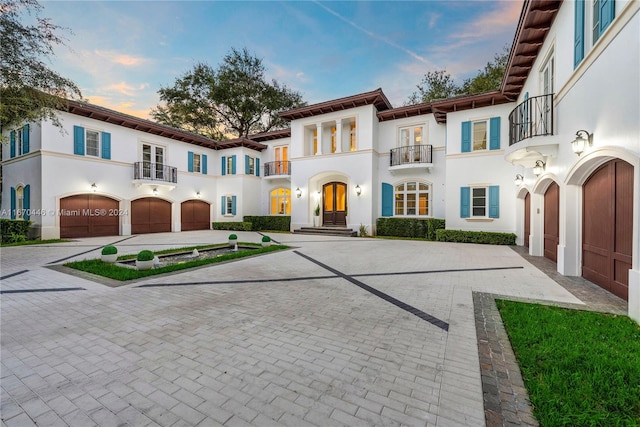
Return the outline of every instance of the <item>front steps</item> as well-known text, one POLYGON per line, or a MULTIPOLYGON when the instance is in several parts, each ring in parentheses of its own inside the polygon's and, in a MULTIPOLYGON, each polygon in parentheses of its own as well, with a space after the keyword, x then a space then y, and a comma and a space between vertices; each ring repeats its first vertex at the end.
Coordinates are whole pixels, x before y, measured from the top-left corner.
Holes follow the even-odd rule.
POLYGON ((298 234, 321 235, 330 236, 334 236, 353 237, 357 236, 357 232, 351 229, 342 227, 302 227, 293 231, 293 233, 298 234))

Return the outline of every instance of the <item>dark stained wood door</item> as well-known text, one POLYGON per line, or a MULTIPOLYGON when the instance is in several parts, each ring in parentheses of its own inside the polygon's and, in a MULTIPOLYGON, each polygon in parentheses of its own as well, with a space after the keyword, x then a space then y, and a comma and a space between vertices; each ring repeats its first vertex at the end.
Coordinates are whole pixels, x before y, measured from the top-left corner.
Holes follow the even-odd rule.
POLYGON ((108 197, 94 194, 83 194, 60 199, 60 238, 75 238, 86 237, 119 235, 119 202, 108 197))
POLYGON ((134 200, 131 203, 131 222, 132 234, 141 234, 163 232, 171 232, 171 203, 162 199, 151 197, 134 200))
POLYGON ((628 301, 628 274, 632 261, 633 196, 633 166, 621 160, 612 160, 595 171, 583 185, 583 241, 582 254, 583 262, 582 271, 583 277, 622 298, 628 301))
POLYGON ((546 191, 544 197, 544 256, 552 261, 557 262, 557 249, 559 242, 559 187, 554 181, 546 191))
POLYGON ((531 200, 530 193, 527 193, 524 199, 524 246, 528 248, 530 244, 529 239, 530 234, 531 214, 531 200))
POLYGON ((210 204, 199 200, 188 200, 181 204, 181 231, 203 230, 207 230, 211 228, 210 213, 210 204))
POLYGON ((346 192, 346 184, 338 182, 334 182, 323 185, 323 226, 346 226, 347 205, 346 192))

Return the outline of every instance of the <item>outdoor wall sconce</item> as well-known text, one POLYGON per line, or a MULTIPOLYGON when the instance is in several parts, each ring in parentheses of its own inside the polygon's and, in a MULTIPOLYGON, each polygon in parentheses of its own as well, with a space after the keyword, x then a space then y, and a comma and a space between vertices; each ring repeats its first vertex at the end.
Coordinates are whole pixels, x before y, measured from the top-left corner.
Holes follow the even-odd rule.
POLYGON ((523 182, 523 175, 519 174, 517 174, 514 181, 514 184, 519 187, 523 182))
POLYGON ((97 186, 95 182, 91 184, 91 190, 94 192, 98 191, 97 190, 97 186))
POLYGON ((201 198, 201 194, 198 190, 198 192, 196 192, 196 198, 200 199, 201 198))
POLYGON ((295 191, 296 196, 297 198, 301 198, 302 194, 302 191, 298 186, 295 191))
POLYGON ((360 186, 358 185, 356 185, 355 188, 356 195, 359 197, 361 195, 361 191, 362 191, 360 186))
POLYGON ((533 168, 533 173, 537 176, 539 176, 545 169, 545 163, 541 160, 537 160, 534 167, 533 168))
POLYGON ((153 188, 152 193, 155 197, 156 196, 158 195, 158 191, 157 188, 153 188))
POLYGON ((579 156, 583 152, 587 145, 591 147, 593 139, 593 134, 591 134, 585 130, 578 130, 576 133, 576 137, 571 143, 573 151, 579 156))

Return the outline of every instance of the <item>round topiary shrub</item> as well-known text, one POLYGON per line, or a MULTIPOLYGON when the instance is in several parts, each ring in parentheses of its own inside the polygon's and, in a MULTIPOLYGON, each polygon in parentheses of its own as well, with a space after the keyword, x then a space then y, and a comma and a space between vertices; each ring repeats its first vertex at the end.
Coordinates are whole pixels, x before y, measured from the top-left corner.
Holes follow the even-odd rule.
POLYGON ((143 250, 138 253, 136 260, 139 261, 153 261, 154 257, 154 253, 152 251, 148 250, 143 250))
POLYGON ((237 235, 235 234, 230 234, 229 236, 229 240, 237 240, 237 235))
POLYGON ((109 245, 104 247, 103 248, 101 254, 104 255, 113 255, 117 254, 117 249, 115 246, 109 245))
POLYGON ((268 236, 263 236, 262 238, 262 242, 271 242, 271 238, 268 236))

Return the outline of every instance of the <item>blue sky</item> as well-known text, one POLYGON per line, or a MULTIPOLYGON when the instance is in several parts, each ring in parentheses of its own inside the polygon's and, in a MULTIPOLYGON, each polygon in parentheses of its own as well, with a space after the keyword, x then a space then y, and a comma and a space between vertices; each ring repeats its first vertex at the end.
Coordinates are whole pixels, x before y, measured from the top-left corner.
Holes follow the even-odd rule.
POLYGON ((66 35, 68 47, 58 48, 52 60, 52 68, 75 81, 90 102, 142 117, 159 103, 158 88, 170 85, 197 62, 205 62, 215 67, 232 47, 239 49, 245 48, 263 60, 268 76, 301 93, 306 101, 311 104, 369 91, 381 87, 394 106, 401 106, 427 71, 445 68, 459 82, 473 75, 513 40, 522 4, 521 0, 489 1, 252 1, 42 1, 42 16, 51 18, 53 23, 71 29, 66 35))

